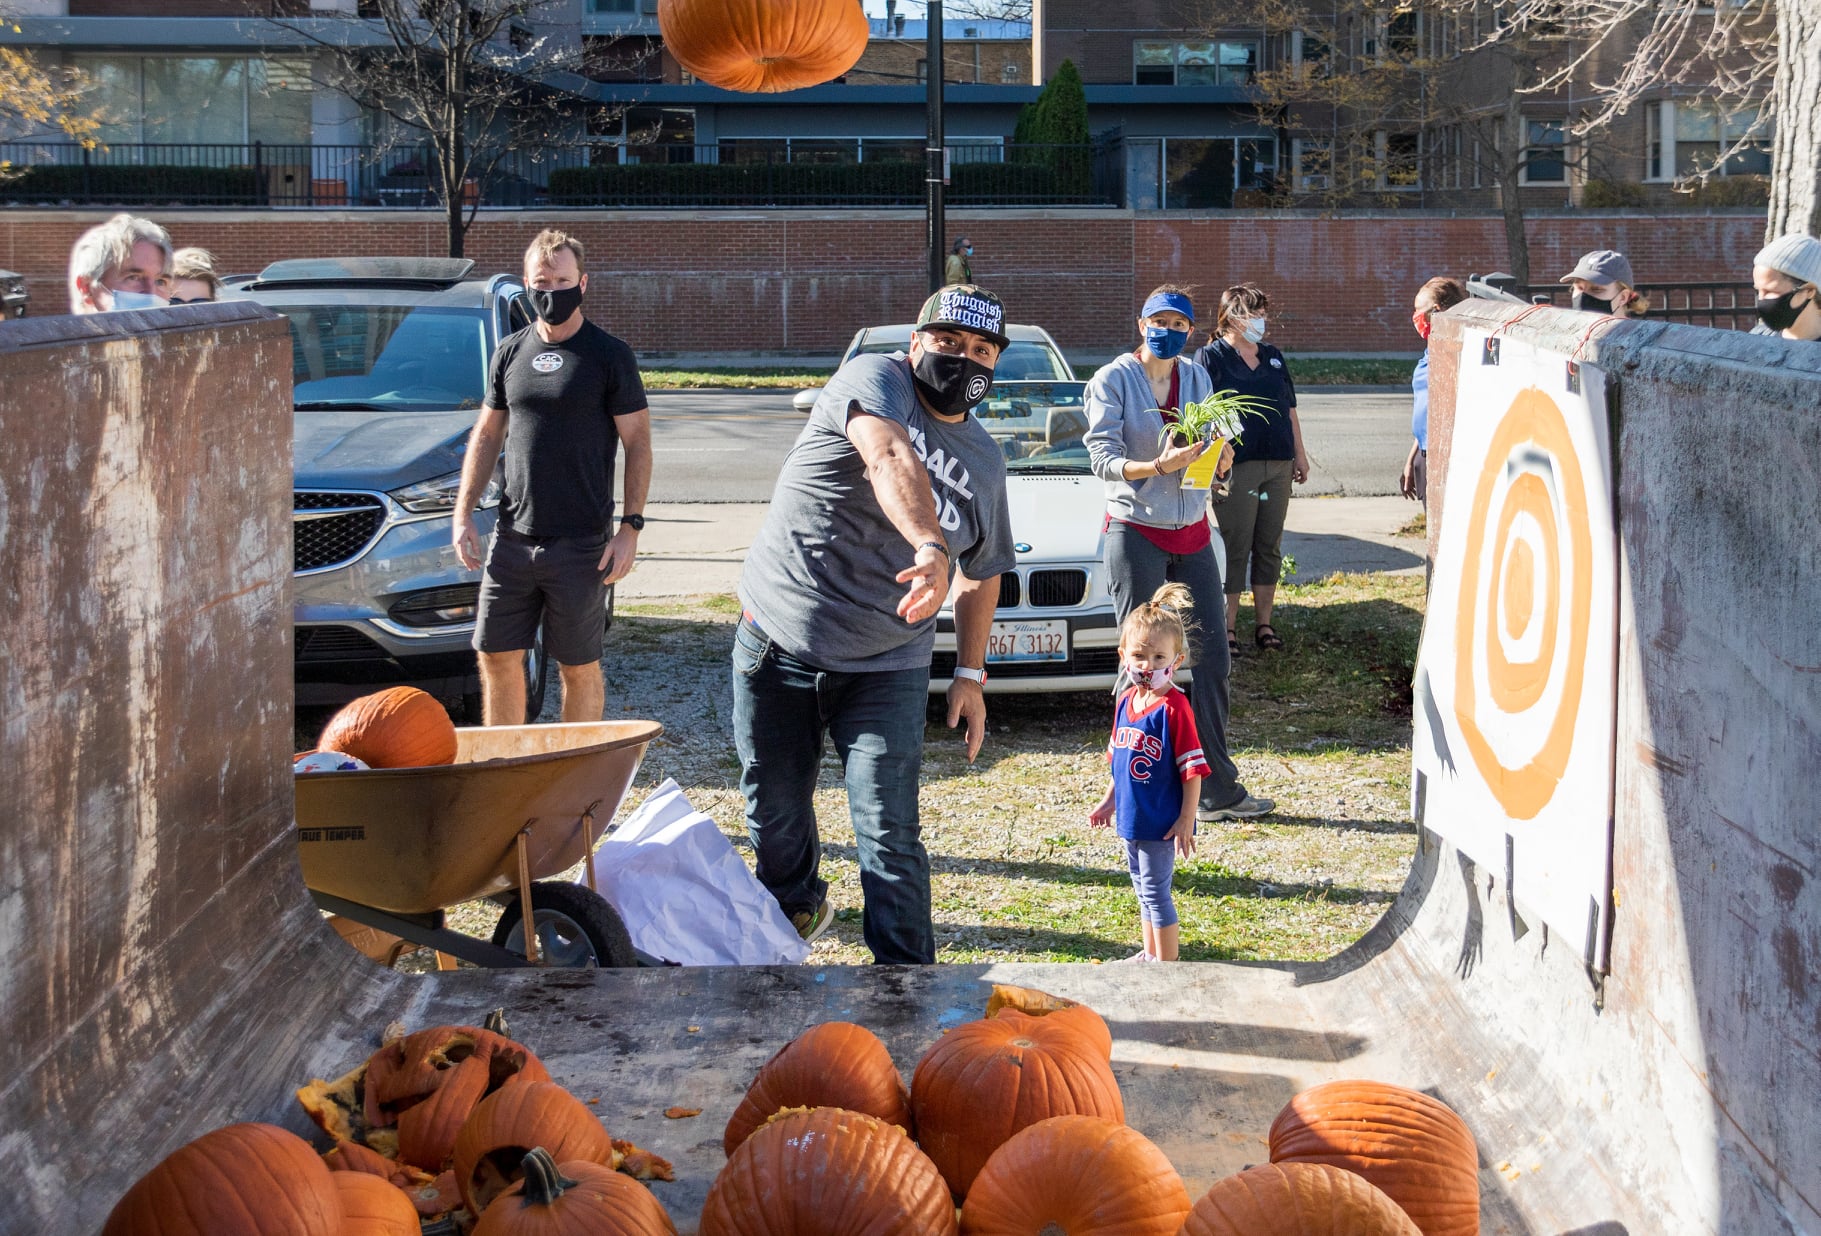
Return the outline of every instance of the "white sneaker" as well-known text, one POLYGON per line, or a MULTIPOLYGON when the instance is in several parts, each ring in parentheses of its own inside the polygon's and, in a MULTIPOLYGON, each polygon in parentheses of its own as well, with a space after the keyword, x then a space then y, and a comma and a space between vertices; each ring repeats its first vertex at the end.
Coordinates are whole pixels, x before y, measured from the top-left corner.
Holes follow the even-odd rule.
POLYGON ((1126 958, 1117 959, 1114 964, 1150 963, 1158 960, 1142 948, 1140 951, 1126 958))

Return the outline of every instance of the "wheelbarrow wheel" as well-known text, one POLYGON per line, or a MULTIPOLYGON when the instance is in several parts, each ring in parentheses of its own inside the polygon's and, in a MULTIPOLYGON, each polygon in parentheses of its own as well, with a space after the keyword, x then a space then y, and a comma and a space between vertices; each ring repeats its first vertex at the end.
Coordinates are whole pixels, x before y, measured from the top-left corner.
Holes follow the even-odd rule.
MULTIPOLYGON (((533 883, 532 890, 539 945, 545 964, 557 968, 630 967, 638 963, 626 926, 609 902, 591 891, 573 883, 554 881, 533 883)), ((492 936, 492 944, 520 954, 525 952, 522 904, 515 894, 508 902, 492 936)))

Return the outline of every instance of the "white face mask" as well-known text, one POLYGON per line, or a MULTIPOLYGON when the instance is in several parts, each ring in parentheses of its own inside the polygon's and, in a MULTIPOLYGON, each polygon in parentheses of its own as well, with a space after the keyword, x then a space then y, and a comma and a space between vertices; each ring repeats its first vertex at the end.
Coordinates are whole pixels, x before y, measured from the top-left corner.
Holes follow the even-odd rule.
POLYGON ((1249 319, 1243 330, 1243 336, 1247 341, 1256 344, 1265 337, 1267 322, 1262 316, 1249 319))
POLYGON ((1139 688, 1154 691, 1161 691, 1171 683, 1176 667, 1174 663, 1153 669, 1129 663, 1124 667, 1129 680, 1139 688))
POLYGON ((111 307, 112 311, 136 310, 168 307, 169 301, 154 294, 122 290, 108 289, 112 302, 111 307))

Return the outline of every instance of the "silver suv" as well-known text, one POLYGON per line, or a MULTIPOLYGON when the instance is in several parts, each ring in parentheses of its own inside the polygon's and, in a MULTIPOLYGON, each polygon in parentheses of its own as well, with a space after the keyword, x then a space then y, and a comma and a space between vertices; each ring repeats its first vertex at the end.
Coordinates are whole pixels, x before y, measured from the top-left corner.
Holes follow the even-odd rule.
MULTIPOLYGON (((287 317, 293 336, 294 464, 295 674, 299 705, 334 704, 389 684, 410 683, 465 707, 478 722, 476 659, 471 647, 480 577, 460 564, 451 545, 451 521, 467 439, 484 400, 489 361, 500 339, 529 323, 521 279, 504 275, 473 277, 471 259, 351 258, 278 261, 259 274, 228 279, 223 298, 252 299, 287 317)), ((548 660, 538 648, 530 659, 531 716, 540 710, 548 660)), ((492 531, 500 495, 497 473, 475 517, 483 538, 492 531)))

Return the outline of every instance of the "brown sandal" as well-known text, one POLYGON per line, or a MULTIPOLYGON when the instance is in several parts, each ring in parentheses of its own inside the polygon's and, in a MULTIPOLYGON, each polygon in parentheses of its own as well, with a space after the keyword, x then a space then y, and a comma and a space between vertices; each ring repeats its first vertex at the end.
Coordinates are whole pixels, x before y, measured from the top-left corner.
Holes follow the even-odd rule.
POLYGON ((1284 649, 1285 645, 1283 640, 1276 634, 1273 624, 1260 624, 1255 630, 1255 642, 1261 650, 1276 651, 1284 649))

